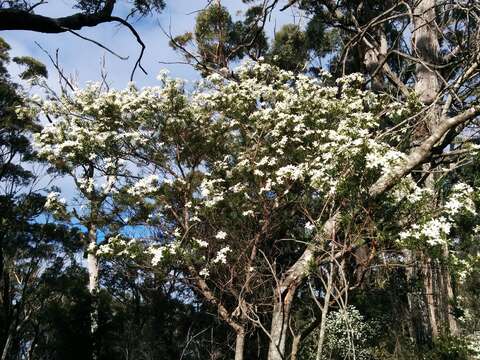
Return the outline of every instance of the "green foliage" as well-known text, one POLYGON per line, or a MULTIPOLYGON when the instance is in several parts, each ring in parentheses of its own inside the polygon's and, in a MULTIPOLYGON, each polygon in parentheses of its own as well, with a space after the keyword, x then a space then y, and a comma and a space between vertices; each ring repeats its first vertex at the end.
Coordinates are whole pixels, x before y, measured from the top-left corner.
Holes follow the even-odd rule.
POLYGON ((472 353, 469 347, 469 343, 465 338, 447 335, 443 335, 434 340, 433 349, 425 353, 422 359, 431 360, 468 360, 472 359, 472 353))
POLYGON ((212 4, 198 13, 195 24, 194 31, 179 35, 170 41, 171 47, 182 52, 183 56, 189 61, 193 61, 193 53, 198 54, 200 63, 193 64, 206 76, 214 69, 228 68, 229 63, 242 58, 246 55, 257 58, 263 55, 268 47, 266 38, 260 24, 263 19, 263 8, 259 6, 250 7, 245 14, 245 20, 234 22, 226 7, 216 3, 212 4), (192 50, 189 46, 193 46, 192 50))
POLYGON ((20 74, 20 78, 24 80, 28 80, 33 79, 37 77, 48 77, 48 74, 46 66, 44 64, 33 58, 28 56, 21 57, 15 57, 11 60, 17 64, 25 66, 27 68, 20 74))
POLYGON ((272 63, 283 69, 296 72, 304 70, 308 59, 308 53, 307 38, 304 32, 300 29, 298 25, 289 24, 283 26, 276 34, 270 51, 269 52, 268 57, 272 63))
POLYGON ((208 65, 216 67, 225 67, 227 63, 227 58, 235 45, 238 34, 234 30, 234 24, 228 11, 225 7, 217 4, 213 4, 200 12, 196 19, 196 23, 194 33, 199 53, 202 58, 208 65))
MULTIPOLYGON (((354 359, 363 360, 372 360, 374 351, 372 345, 379 332, 378 324, 372 321, 366 321, 363 315, 353 306, 349 306, 344 310, 338 310, 328 313, 325 331, 325 337, 321 359, 338 360, 354 359)), ((309 337, 305 345, 302 349, 301 358, 306 360, 310 360, 316 359, 319 331, 315 330, 309 337)))

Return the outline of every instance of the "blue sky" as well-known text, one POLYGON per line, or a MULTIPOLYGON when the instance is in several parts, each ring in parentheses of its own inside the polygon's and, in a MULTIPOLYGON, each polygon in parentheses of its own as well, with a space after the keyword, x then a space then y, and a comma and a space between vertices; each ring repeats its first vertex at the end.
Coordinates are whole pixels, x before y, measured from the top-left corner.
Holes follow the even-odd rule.
MULTIPOLYGON (((139 46, 130 32, 125 28, 108 22, 93 28, 85 28, 78 32, 82 35, 96 40, 123 56, 129 56, 128 60, 124 61, 117 58, 94 44, 81 39, 70 33, 58 34, 46 34, 24 31, 4 31, 0 34, 12 47, 12 56, 30 55, 40 60, 48 66, 50 75, 49 82, 55 87, 57 81, 56 72, 46 55, 36 46, 35 41, 52 54, 59 48, 60 63, 66 74, 73 74, 82 86, 87 80, 99 80, 101 58, 105 55, 108 78, 114 88, 123 88, 129 80, 131 71, 139 53, 139 46)), ((193 68, 187 65, 175 64, 160 64, 159 61, 166 62, 182 61, 182 57, 168 46, 168 39, 161 30, 160 26, 176 35, 192 30, 195 18, 195 12, 207 5, 207 0, 166 0, 167 6, 162 13, 156 16, 142 19, 134 24, 146 45, 143 64, 149 75, 137 72, 134 80, 140 86, 157 85, 156 76, 161 68, 167 68, 172 76, 192 80, 198 79, 199 75, 193 68)), ((64 16, 76 12, 72 7, 74 0, 51 0, 46 4, 39 7, 37 13, 49 16, 64 16)), ((266 31, 269 38, 273 37, 274 32, 284 24, 298 21, 290 10, 281 13, 277 10, 270 19, 266 27, 266 31)), ((241 0, 223 0, 221 4, 227 7, 234 18, 238 18, 246 7, 241 0)), ((126 1, 119 1, 115 15, 120 16, 127 14, 126 1)), ((12 64, 10 71, 17 74, 19 69, 12 64)))

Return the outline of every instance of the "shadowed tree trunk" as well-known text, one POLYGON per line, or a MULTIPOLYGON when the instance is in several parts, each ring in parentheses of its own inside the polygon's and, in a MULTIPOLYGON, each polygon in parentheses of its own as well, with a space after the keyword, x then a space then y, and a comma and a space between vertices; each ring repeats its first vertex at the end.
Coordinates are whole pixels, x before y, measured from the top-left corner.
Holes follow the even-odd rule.
MULTIPOLYGON (((96 340, 98 325, 98 277, 98 261, 97 257, 93 251, 88 251, 87 258, 87 267, 89 278, 88 289, 91 296, 90 322, 90 330, 92 341, 92 359, 97 359, 98 357, 97 338, 96 340)), ((97 230, 95 225, 92 223, 89 225, 88 236, 89 247, 94 250, 97 243, 97 230)))

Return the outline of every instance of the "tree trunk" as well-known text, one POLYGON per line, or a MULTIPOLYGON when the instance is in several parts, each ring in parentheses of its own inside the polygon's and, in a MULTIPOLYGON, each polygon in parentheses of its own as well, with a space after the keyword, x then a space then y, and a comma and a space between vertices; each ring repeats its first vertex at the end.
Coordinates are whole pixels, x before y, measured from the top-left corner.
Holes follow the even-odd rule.
POLYGON ((270 341, 268 355, 268 360, 285 360, 285 354, 286 342, 288 331, 288 326, 293 298, 297 289, 298 284, 293 282, 283 295, 281 289, 277 288, 276 293, 275 302, 272 314, 272 320, 270 334, 270 341))
POLYGON ((433 279, 432 263, 432 259, 427 259, 424 263, 423 282, 425 289, 426 304, 428 309, 429 318, 431 333, 432 338, 438 337, 439 333, 437 321, 436 297, 434 292, 433 279))
POLYGON ((289 309, 282 303, 284 302, 277 301, 274 307, 272 315, 272 320, 270 334, 270 342, 268 354, 268 360, 284 360, 286 338, 288 317, 289 317, 289 309))
POLYGON ((381 92, 384 88, 383 73, 381 69, 384 65, 385 58, 388 50, 388 45, 384 27, 383 27, 378 30, 378 48, 367 48, 364 55, 364 62, 365 68, 367 72, 371 77, 371 89, 375 92, 381 92))
POLYGON ((98 326, 98 286, 99 288, 98 279, 98 260, 94 251, 97 240, 96 224, 90 223, 88 233, 89 248, 93 250, 88 251, 87 258, 87 266, 89 278, 88 290, 89 290, 91 297, 90 320, 90 332, 92 340, 92 359, 98 359, 96 334, 98 326))
POLYGON ((242 328, 237 331, 236 337, 235 352, 235 356, 234 360, 243 360, 244 358, 245 335, 245 330, 242 328))
POLYGON ((419 260, 410 250, 404 250, 404 256, 408 265, 406 268, 406 278, 408 289, 407 298, 411 324, 412 329, 415 342, 419 347, 431 344, 431 338, 429 326, 429 317, 428 312, 425 306, 425 302, 423 282, 421 284, 419 276, 423 272, 419 270, 416 265, 419 260))
MULTIPOLYGON (((91 295, 94 295, 98 290, 98 260, 94 252, 89 251, 87 257, 87 263, 89 278, 89 283, 88 288, 91 295)), ((92 224, 90 227, 88 235, 89 243, 93 249, 96 245, 97 236, 96 233, 96 226, 92 224)))
POLYGON ((297 360, 299 349, 300 343, 302 338, 301 334, 297 334, 299 335, 295 335, 292 340, 292 346, 290 360, 297 360))
POLYGON ((321 321, 317 349, 316 360, 320 360, 322 358, 323 350, 323 346, 325 337, 326 323, 330 302, 330 298, 332 291, 333 280, 334 274, 334 268, 333 264, 330 264, 330 269, 329 276, 327 282, 327 287, 325 290, 324 304, 321 310, 321 321))
POLYGON ((424 104, 429 105, 435 100, 439 91, 440 85, 438 77, 436 73, 432 67, 426 64, 438 64, 439 45, 436 26, 435 22, 436 18, 436 0, 420 0, 417 4, 413 11, 413 15, 414 19, 413 23, 414 27, 413 32, 413 48, 418 58, 423 62, 416 63, 416 79, 415 90, 424 104))
MULTIPOLYGON (((447 265, 443 264, 440 269, 442 280, 445 290, 446 312, 450 333, 452 335, 458 335, 459 331, 457 320, 454 316, 453 311, 454 311, 452 303, 454 299, 454 295, 451 282, 451 276, 447 265)), ((445 261, 448 261, 449 256, 449 252, 448 245, 445 244, 443 250, 443 257, 445 261)))

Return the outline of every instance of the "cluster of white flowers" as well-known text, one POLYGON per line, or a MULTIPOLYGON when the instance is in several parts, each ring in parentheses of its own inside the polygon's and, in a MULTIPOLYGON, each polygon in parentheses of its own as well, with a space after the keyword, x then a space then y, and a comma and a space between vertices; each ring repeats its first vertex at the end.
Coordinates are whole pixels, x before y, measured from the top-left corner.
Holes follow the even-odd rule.
POLYGON ((46 201, 44 205, 44 208, 56 217, 64 220, 68 217, 67 210, 67 206, 65 198, 62 198, 59 192, 50 192, 46 197, 46 201))
POLYGON ((207 78, 199 91, 193 94, 190 104, 199 128, 205 135, 205 143, 217 138, 219 130, 222 134, 221 152, 216 160, 208 164, 208 170, 199 188, 202 198, 201 207, 212 208, 222 201, 243 195, 242 214, 249 217, 259 211, 258 202, 265 198, 280 206, 282 200, 289 201, 288 195, 293 183, 299 183, 319 199, 331 199, 343 185, 361 172, 377 173, 386 172, 405 158, 404 154, 374 135, 380 131, 379 119, 374 113, 381 110, 380 101, 374 94, 360 89, 361 75, 355 74, 338 81, 339 86, 325 86, 321 80, 280 70, 264 63, 247 63, 236 72, 240 81, 229 81, 215 76, 207 78))
POLYGON ((158 175, 148 175, 138 181, 134 184, 127 190, 130 195, 140 197, 144 197, 157 191, 160 180, 158 175))
POLYGON ((223 239, 222 240, 226 238, 227 237, 227 233, 224 231, 218 231, 215 237, 215 238, 219 239, 223 239))
POLYGON ((211 261, 214 263, 219 263, 226 264, 227 260, 227 253, 231 251, 231 250, 230 246, 227 245, 219 250, 216 255, 214 259, 211 261))
POLYGON ((404 231, 400 232, 399 236, 401 240, 404 240, 410 238, 420 239, 424 238, 429 246, 434 246, 446 243, 447 241, 447 236, 449 235, 452 225, 450 221, 444 217, 441 217, 437 219, 432 219, 421 225, 416 224, 412 225, 411 229, 404 231))
POLYGON ((96 247, 95 252, 97 256, 127 256, 131 258, 135 258, 137 253, 139 250, 140 241, 135 238, 128 239, 122 235, 118 234, 118 235, 110 237, 107 242, 101 244, 96 247))
POLYGON ((207 248, 209 244, 208 242, 204 240, 196 239, 194 237, 193 241, 201 248, 207 248))
MULTIPOLYGON (((424 240, 430 246, 435 246, 449 243, 448 236, 452 228, 455 224, 455 216, 462 212, 465 212, 470 215, 476 215, 475 205, 473 201, 474 190, 468 185, 464 183, 458 183, 452 187, 450 195, 441 210, 441 216, 431 218, 421 224, 413 224, 410 229, 400 232, 399 237, 401 242, 409 239, 424 240)), ((421 191, 415 191, 408 196, 412 202, 422 198, 425 193, 421 191)), ((427 194, 431 195, 431 191, 428 191, 427 194)))
POLYGON ((45 207, 47 210, 54 209, 60 204, 62 205, 66 205, 66 201, 65 198, 62 198, 59 192, 51 192, 49 193, 48 193, 46 198, 45 207))
POLYGON ((207 269, 209 268, 203 268, 199 273, 200 276, 204 277, 208 277, 210 274, 209 270, 207 269))
POLYGON ((180 245, 178 242, 174 242, 163 246, 152 246, 148 248, 148 253, 149 253, 153 256, 151 260, 152 266, 156 266, 163 260, 166 255, 176 255, 178 252, 180 245))
POLYGON ((204 198, 204 202, 206 207, 212 207, 216 205, 216 204, 224 199, 224 192, 219 185, 220 185, 225 181, 222 179, 212 179, 204 178, 200 186, 200 190, 201 194, 204 198))
POLYGON ((403 153, 394 149, 389 149, 384 147, 380 147, 376 144, 372 144, 371 148, 371 152, 368 153, 365 158, 366 162, 366 168, 370 169, 379 168, 381 169, 383 174, 389 173, 392 169, 394 167, 399 165, 406 160, 406 154, 403 153))
POLYGON ((472 187, 465 183, 456 183, 452 188, 452 193, 447 201, 444 206, 446 212, 451 216, 455 215, 462 211, 465 211, 473 215, 476 215, 475 205, 472 198, 474 191, 472 187))
MULTIPOLYGON (((145 198, 155 214, 176 211, 174 203, 168 204, 168 197, 156 194, 161 180, 175 192, 189 187, 184 209, 174 215, 187 218, 191 229, 179 228, 172 232, 176 239, 187 237, 194 251, 201 252, 210 244, 202 239, 230 241, 225 224, 215 224, 211 229, 225 229, 209 235, 194 233, 204 221, 217 221, 217 210, 233 203, 243 226, 249 223, 246 218, 261 214, 270 207, 279 208, 291 202, 297 185, 301 185, 306 198, 325 203, 329 202, 343 189, 364 191, 348 182, 358 184, 359 174, 380 174, 402 161, 404 155, 377 135, 381 130, 379 123, 383 100, 360 86, 363 80, 360 74, 353 74, 338 80, 336 86, 326 86, 323 82, 327 74, 318 79, 285 71, 264 63, 248 62, 237 70, 238 81, 230 81, 215 74, 207 78, 188 97, 183 90, 184 84, 177 80, 169 80, 164 73, 158 75, 163 86, 138 89, 132 85, 121 91, 116 90, 102 91, 100 84, 91 83, 84 89, 43 104, 41 109, 57 119, 54 124, 45 128, 35 139, 39 155, 73 174, 79 174, 76 181, 84 195, 100 192, 106 194, 122 188, 138 198, 145 198), (157 154, 151 165, 162 177, 150 175, 129 186, 131 175, 125 162, 144 165, 149 159, 131 159, 136 152, 143 154, 157 154), (100 175, 86 176, 81 171, 90 165, 100 175), (186 184, 185 180, 191 175, 196 179, 186 184), (203 152, 198 157, 192 160, 192 153, 203 152), (199 160, 195 169, 188 168, 199 160), (166 173, 171 179, 163 179, 166 173)), ((176 245, 148 247, 154 265, 160 264, 165 254, 176 254, 176 245)), ((213 258, 212 263, 225 263, 230 247, 226 244, 213 258)), ((316 225, 307 223, 304 231, 313 232, 316 225)), ((104 253, 109 254, 113 250, 105 244, 104 253)), ((153 224, 155 218, 151 215, 146 224, 153 224)))
POLYGON ((94 192, 95 192, 95 181, 93 178, 89 177, 85 178, 79 178, 77 181, 77 185, 80 190, 84 193, 90 194, 94 192))
POLYGON ((278 178, 279 182, 281 182, 285 179, 287 179, 293 181, 297 180, 302 178, 304 172, 301 166, 288 165, 283 167, 282 167, 276 171, 276 174, 278 178))

